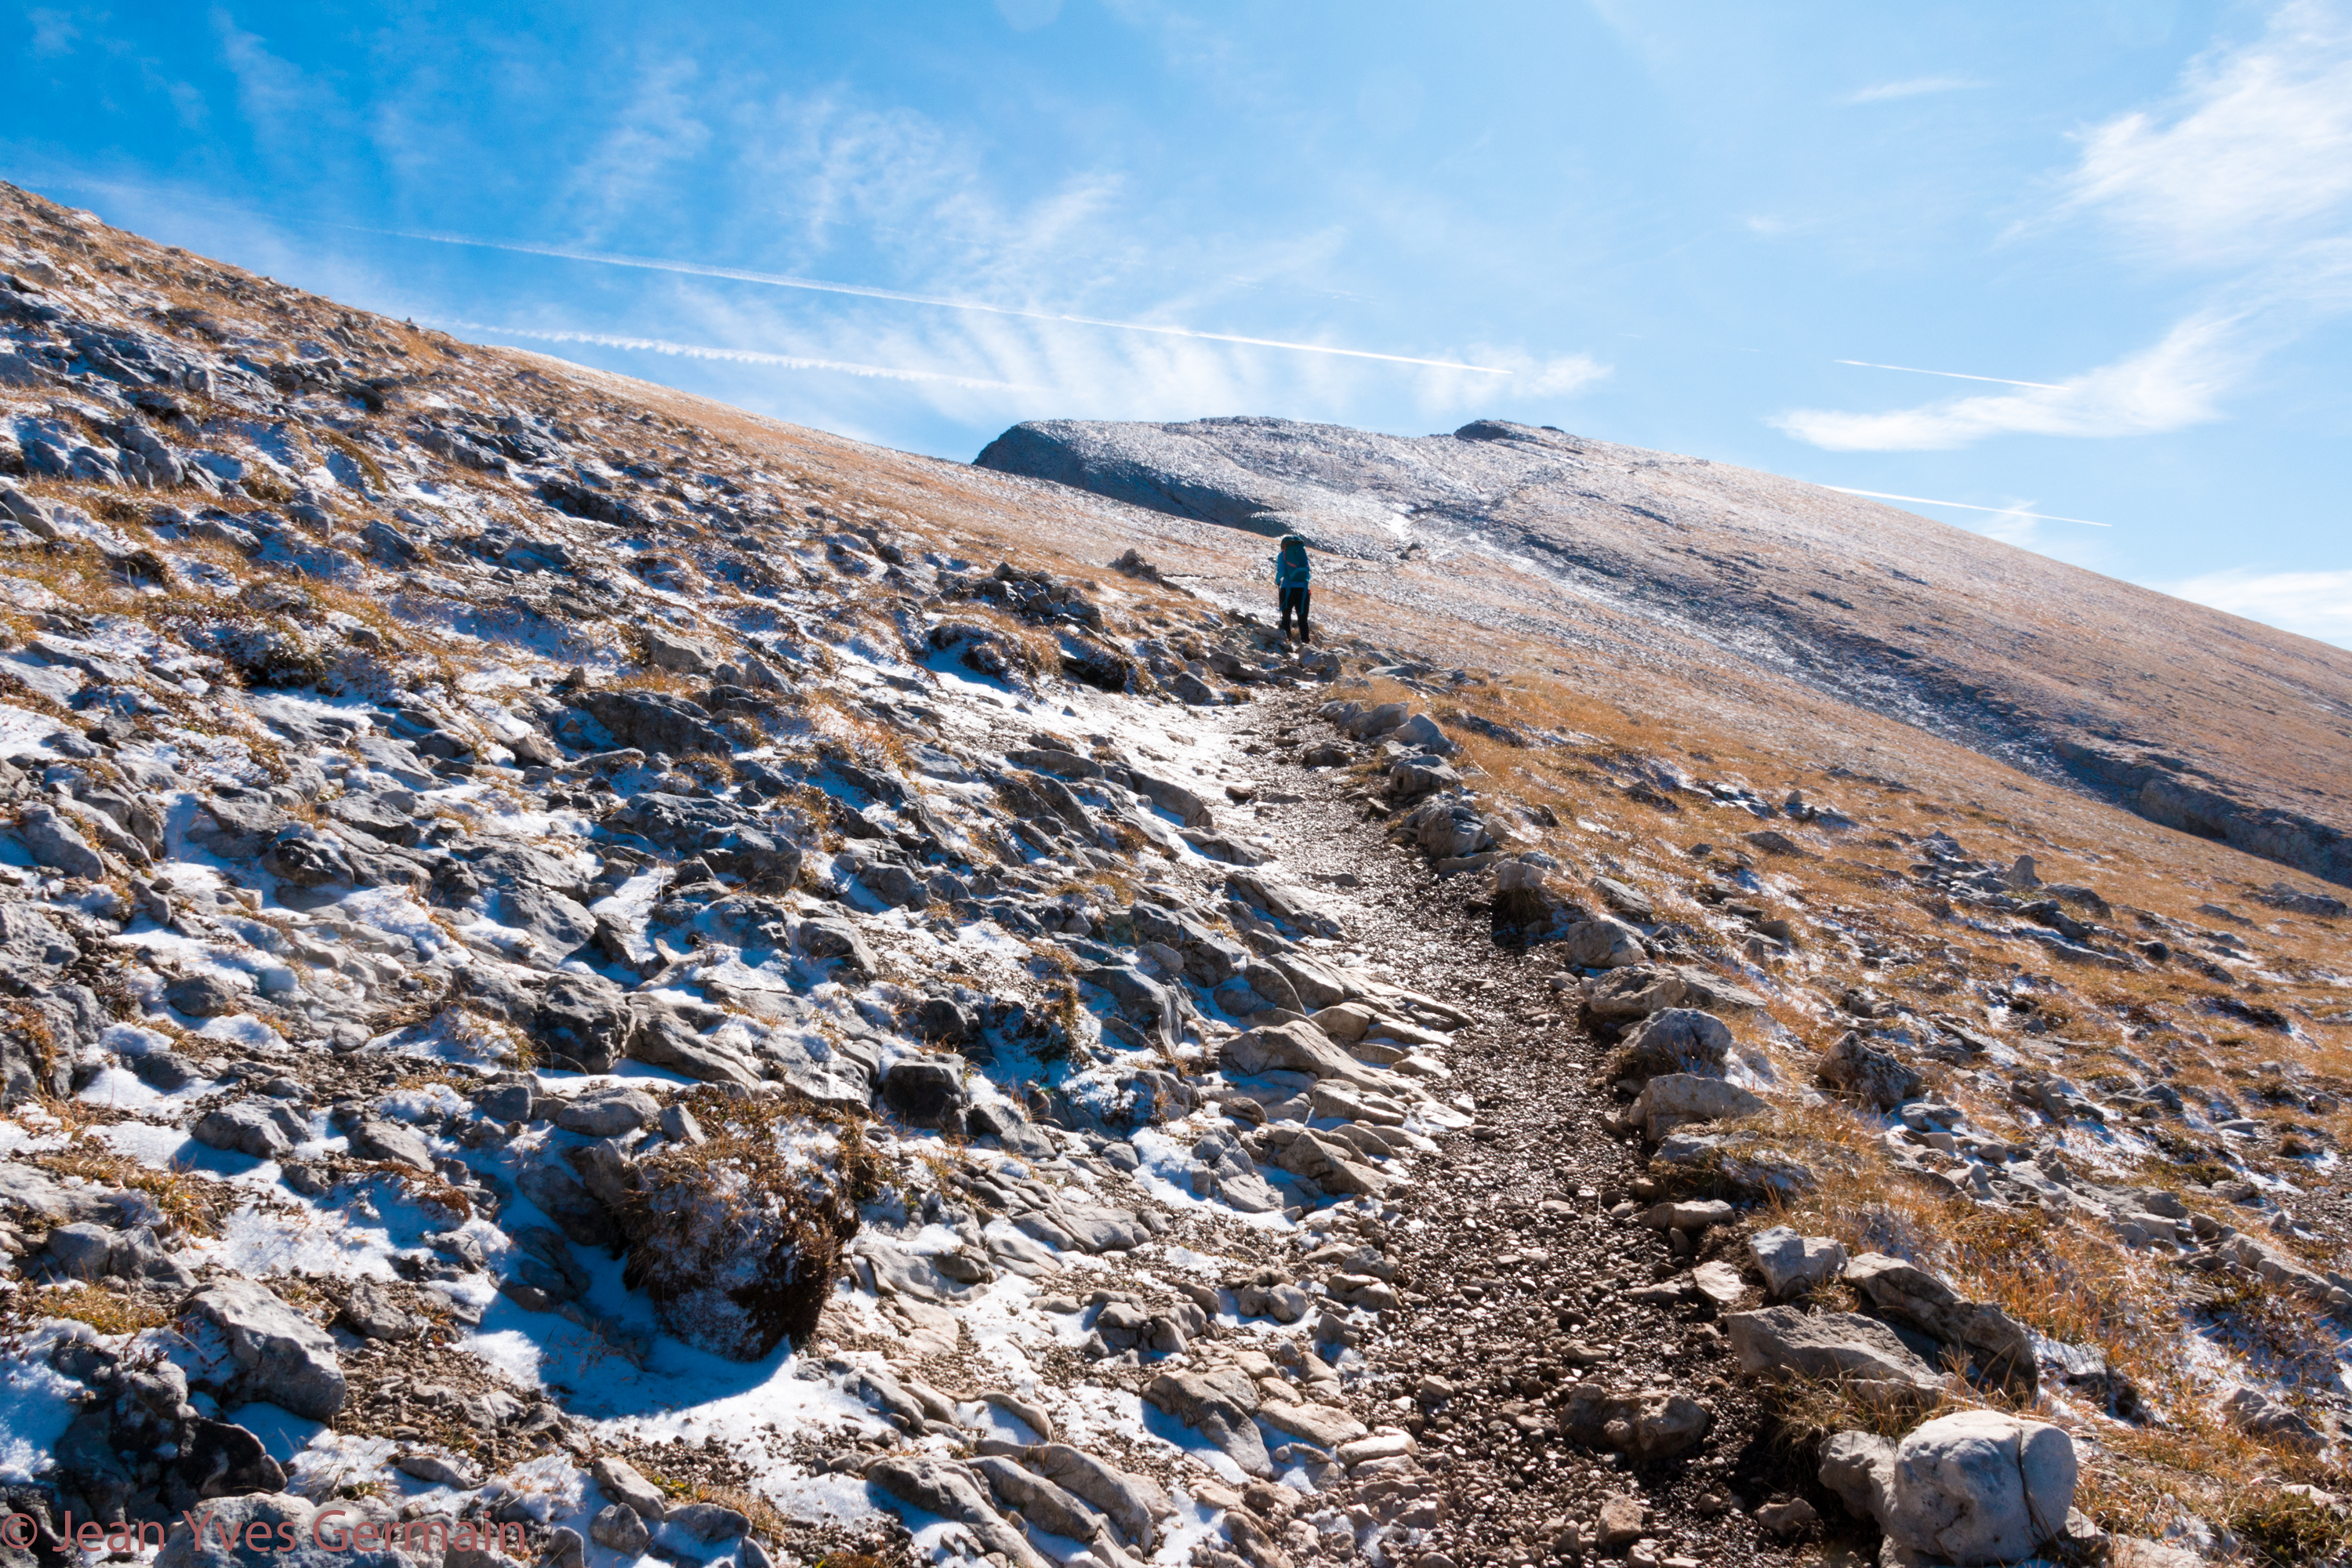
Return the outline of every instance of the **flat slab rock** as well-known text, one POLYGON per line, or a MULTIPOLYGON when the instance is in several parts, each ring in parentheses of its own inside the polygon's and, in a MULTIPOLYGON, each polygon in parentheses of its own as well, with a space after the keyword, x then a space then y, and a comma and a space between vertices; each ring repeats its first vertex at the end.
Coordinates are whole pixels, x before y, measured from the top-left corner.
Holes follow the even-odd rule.
POLYGON ((324 1330, 262 1284, 247 1279, 229 1278, 208 1286, 191 1298, 185 1311, 197 1323, 217 1331, 237 1372, 241 1390, 247 1398, 269 1401, 298 1415, 319 1421, 329 1420, 343 1406, 347 1384, 333 1340, 324 1330))
POLYGON ((1884 1324, 1859 1314, 1841 1312, 1807 1313, 1786 1306, 1727 1315, 1723 1322, 1743 1372, 1874 1384, 1889 1396, 1928 1400, 1941 1392, 1945 1381, 1884 1324))

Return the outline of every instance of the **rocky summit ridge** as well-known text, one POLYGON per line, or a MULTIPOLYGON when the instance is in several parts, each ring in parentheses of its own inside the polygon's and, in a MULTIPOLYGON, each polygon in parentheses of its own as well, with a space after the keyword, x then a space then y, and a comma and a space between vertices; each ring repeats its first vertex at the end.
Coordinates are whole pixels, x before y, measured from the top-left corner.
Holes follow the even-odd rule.
POLYGON ((2352 741, 2352 653, 2091 573, 1856 496, 1748 469, 1498 420, 1475 420, 1447 435, 1405 437, 1276 418, 1233 417, 1166 424, 1045 420, 1014 426, 979 454, 980 466, 1062 482, 1140 507, 1261 533, 1299 532, 1322 549, 1374 566, 1418 557, 1449 561, 1448 589, 1556 640, 1619 659, 1727 662, 1887 715, 2052 777, 2067 778, 2169 827, 2206 836, 2337 883, 2352 882, 2352 795, 2341 763, 2352 741))
MULTIPOLYGON (((5 1568, 152 1558, 158 1566, 1074 1568, 1699 1568, 1700 1563, 2342 1561, 2351 1307, 2347 906, 2223 844, 2157 826, 1909 724, 1691 650, 1611 600, 1583 621, 1428 522, 1330 520, 1314 645, 1270 630, 1260 535, 1029 478, 888 452, 534 355, 465 344, 173 249, 0 186, 0 1469, 5 1568)), ((1585 444, 1586 485, 1620 488, 1653 471, 1585 444)))

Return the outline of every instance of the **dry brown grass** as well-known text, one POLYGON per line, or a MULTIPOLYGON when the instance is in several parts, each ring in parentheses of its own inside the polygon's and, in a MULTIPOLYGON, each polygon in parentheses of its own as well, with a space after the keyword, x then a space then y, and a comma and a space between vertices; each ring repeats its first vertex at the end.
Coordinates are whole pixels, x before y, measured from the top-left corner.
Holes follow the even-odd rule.
POLYGON ((145 1194, 154 1201, 169 1226, 189 1236, 217 1236, 220 1220, 246 1201, 232 1186, 184 1169, 155 1170, 110 1149, 87 1131, 69 1129, 73 1135, 63 1148, 31 1154, 31 1162, 57 1175, 79 1177, 106 1187, 127 1187, 145 1194))
POLYGON ((13 1302, 14 1312, 27 1321, 47 1318, 68 1319, 86 1323, 100 1333, 110 1336, 127 1335, 169 1324, 173 1317, 171 1309, 152 1296, 137 1296, 91 1284, 47 1285, 13 1302))

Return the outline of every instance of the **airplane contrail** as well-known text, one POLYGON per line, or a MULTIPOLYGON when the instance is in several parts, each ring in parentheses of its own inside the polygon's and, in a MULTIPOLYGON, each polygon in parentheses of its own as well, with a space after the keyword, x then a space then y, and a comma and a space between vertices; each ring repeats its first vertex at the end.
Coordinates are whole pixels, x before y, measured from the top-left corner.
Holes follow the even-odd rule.
POLYGON ((586 343, 709 360, 778 365, 789 368, 833 372, 879 378, 947 383, 970 387, 1034 392, 1051 390, 1038 385, 965 376, 950 373, 880 366, 851 362, 840 362, 767 352, 688 344, 664 340, 585 331, 533 330, 476 321, 435 319, 427 324, 558 343, 586 343))
POLYGON ((1924 498, 1919 498, 1834 486, 1822 486, 1833 491, 1870 498, 1974 510, 2009 516, 2025 517, 2043 521, 2058 521, 2105 528, 2115 526, 2106 522, 2022 511, 2011 508, 1996 508, 1924 498))
POLYGON ((356 231, 456 246, 754 283, 762 285, 1139 332, 1498 375, 1514 374, 1508 368, 1202 331, 1174 325, 1109 320, 780 274, 553 246, 499 241, 437 232, 331 225, 356 231))
POLYGON ((2069 390, 2063 385, 1895 365, 1839 358, 1832 363, 1866 368, 1876 368, 1949 378, 2047 390, 2069 390))

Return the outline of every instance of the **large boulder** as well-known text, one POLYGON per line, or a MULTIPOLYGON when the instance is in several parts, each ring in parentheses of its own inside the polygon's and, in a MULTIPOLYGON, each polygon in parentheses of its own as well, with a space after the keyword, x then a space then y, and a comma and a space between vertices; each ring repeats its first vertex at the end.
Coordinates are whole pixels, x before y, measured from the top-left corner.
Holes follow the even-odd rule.
POLYGON ((1943 1390, 1944 1379, 1916 1354, 1887 1325, 1859 1314, 1841 1312, 1808 1314, 1789 1307, 1769 1307, 1758 1311, 1727 1314, 1723 1321, 1743 1372, 1769 1376, 1791 1376, 1843 1383, 1884 1403, 1931 1403, 1943 1390))
POLYGON ((842 1246, 857 1228, 857 1215, 838 1173, 798 1159, 778 1145, 776 1132, 756 1119, 734 1123, 714 1108, 707 1142, 667 1145, 635 1164, 636 1192, 620 1215, 629 1239, 625 1282, 646 1291, 664 1329, 696 1347, 738 1363, 761 1360, 788 1337, 797 1346, 814 1333, 831 1289, 842 1246))
POLYGON ((1857 1031, 1848 1031, 1822 1057, 1816 1068, 1816 1079, 1822 1087, 1853 1096, 1878 1110, 1890 1110, 1916 1096, 1926 1082, 1922 1074, 1882 1047, 1871 1044, 1857 1031))
POLYGON ((209 1329, 219 1333, 238 1373, 237 1386, 246 1398, 271 1402, 295 1415, 320 1421, 329 1420, 343 1406, 347 1386, 332 1338, 321 1328, 256 1280, 229 1278, 212 1284, 191 1298, 183 1311, 199 1330, 209 1329))
POLYGON ((1645 1081, 1654 1077, 1679 1074, 1721 1079, 1734 1040, 1727 1026, 1713 1015, 1692 1008, 1672 1007, 1652 1014, 1629 1032, 1609 1068, 1611 1078, 1645 1081))
POLYGON ((1685 1073, 1673 1073, 1651 1078, 1625 1115, 1625 1121, 1640 1127, 1646 1137, 1655 1142, 1674 1128, 1686 1123, 1732 1120, 1762 1112, 1768 1105, 1761 1098, 1722 1079, 1685 1073))
POLYGON ((1563 963, 1575 968, 1609 969, 1645 963, 1647 956, 1639 930, 1612 917, 1598 916, 1570 926, 1559 940, 1563 963))
POLYGON ((1890 1492, 1879 1522, 1889 1538, 1929 1558, 1965 1567, 2024 1561, 2063 1531, 2076 1487, 2077 1465, 2073 1437, 2058 1426, 1989 1410, 1972 1410, 1929 1420, 1906 1436, 1896 1447, 1890 1492))

